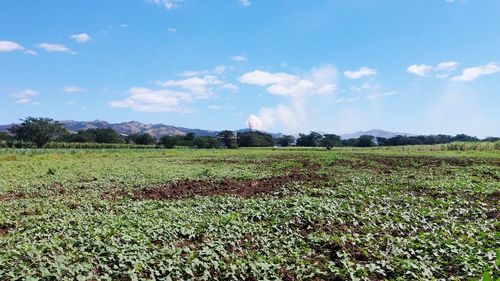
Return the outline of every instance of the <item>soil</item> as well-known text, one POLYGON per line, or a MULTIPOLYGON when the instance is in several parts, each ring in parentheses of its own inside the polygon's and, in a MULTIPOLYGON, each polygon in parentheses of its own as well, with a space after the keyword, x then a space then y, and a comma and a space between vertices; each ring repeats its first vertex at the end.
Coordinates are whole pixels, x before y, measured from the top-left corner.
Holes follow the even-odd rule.
POLYGON ((226 194, 235 196, 248 197, 270 194, 280 191, 282 187, 293 182, 307 182, 325 179, 325 177, 320 175, 314 174, 296 174, 282 175, 259 179, 231 179, 209 180, 187 180, 160 186, 156 186, 147 188, 137 189, 132 192, 133 199, 168 199, 183 198, 197 196, 210 196, 226 194))
POLYGON ((15 228, 15 226, 14 224, 6 223, 2 223, 4 224, 0 224, 0 236, 3 236, 8 234, 8 232, 15 228))

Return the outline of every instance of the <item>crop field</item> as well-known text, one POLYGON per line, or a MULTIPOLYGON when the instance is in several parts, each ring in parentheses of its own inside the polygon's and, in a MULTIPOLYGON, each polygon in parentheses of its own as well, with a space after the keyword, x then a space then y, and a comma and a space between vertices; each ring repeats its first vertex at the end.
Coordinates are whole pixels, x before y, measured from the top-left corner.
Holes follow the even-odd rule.
POLYGON ((96 150, 71 149, 61 150, 0 149, 0 280, 389 280, 497 280, 500 270, 500 151, 495 149, 489 151, 334 149, 330 151, 317 149, 159 150, 110 149, 96 150))

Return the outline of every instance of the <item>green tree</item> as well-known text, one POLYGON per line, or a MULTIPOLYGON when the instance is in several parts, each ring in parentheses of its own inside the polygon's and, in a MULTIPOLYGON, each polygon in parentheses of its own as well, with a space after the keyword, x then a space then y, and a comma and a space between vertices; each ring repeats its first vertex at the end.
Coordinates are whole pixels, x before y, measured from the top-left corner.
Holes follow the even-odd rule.
POLYGON ((13 139, 13 137, 7 133, 5 132, 0 132, 0 141, 12 141, 13 139))
POLYGON ((207 136, 203 136, 199 137, 196 137, 194 140, 194 146, 197 148, 203 149, 212 148, 217 148, 219 145, 218 141, 213 137, 207 136))
POLYGON ((237 137, 234 133, 234 132, 229 130, 225 130, 220 132, 219 132, 217 136, 219 140, 222 144, 225 147, 231 149, 233 148, 237 148, 237 137))
POLYGON ((9 129, 9 132, 13 134, 17 140, 31 142, 35 143, 38 148, 41 148, 50 141, 64 134, 66 130, 62 125, 55 121, 49 118, 42 118, 26 117, 20 125, 16 125, 9 129))
POLYGON ((155 144, 157 139, 148 133, 136 133, 138 134, 133 134, 129 136, 128 136, 127 140, 133 141, 135 144, 144 145, 148 145, 155 144))
POLYGON ((319 145, 320 140, 322 139, 322 135, 316 132, 313 131, 309 133, 311 134, 305 135, 307 134, 299 134, 299 138, 297 140, 297 146, 311 147, 315 147, 319 145))
POLYGON ((295 137, 291 135, 284 135, 277 139, 278 144, 283 147, 285 147, 289 146, 295 141, 295 137))
POLYGON ((341 144, 341 140, 340 136, 333 134, 325 134, 321 140, 320 141, 320 146, 324 147, 328 150, 329 150, 333 147, 342 145, 341 144))
POLYGON ((242 132, 238 133, 237 138, 237 142, 239 147, 267 147, 275 145, 274 144, 273 136, 267 133, 256 131, 248 131, 246 132, 242 132))
POLYGON ((170 136, 166 135, 161 137, 159 143, 166 148, 171 149, 173 148, 178 144, 179 138, 175 136, 170 136))
POLYGON ((360 147, 371 147, 375 145, 375 137, 371 135, 361 135, 357 140, 357 146, 360 147))

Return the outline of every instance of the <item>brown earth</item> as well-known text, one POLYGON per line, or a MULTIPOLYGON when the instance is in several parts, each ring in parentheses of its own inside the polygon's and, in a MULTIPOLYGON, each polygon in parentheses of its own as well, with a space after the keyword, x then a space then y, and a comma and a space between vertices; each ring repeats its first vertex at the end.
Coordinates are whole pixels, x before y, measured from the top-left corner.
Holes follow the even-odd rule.
POLYGON ((6 223, 2 223, 4 224, 0 224, 0 236, 4 236, 4 235, 8 234, 8 232, 15 228, 15 226, 14 224, 6 223))
POLYGON ((211 196, 225 194, 244 197, 249 197, 269 194, 279 192, 283 186, 295 182, 307 182, 326 179, 325 176, 314 174, 303 174, 293 174, 276 176, 259 179, 231 179, 209 180, 187 180, 165 185, 151 187, 138 189, 132 191, 132 197, 135 199, 169 199, 182 198, 196 196, 211 196))

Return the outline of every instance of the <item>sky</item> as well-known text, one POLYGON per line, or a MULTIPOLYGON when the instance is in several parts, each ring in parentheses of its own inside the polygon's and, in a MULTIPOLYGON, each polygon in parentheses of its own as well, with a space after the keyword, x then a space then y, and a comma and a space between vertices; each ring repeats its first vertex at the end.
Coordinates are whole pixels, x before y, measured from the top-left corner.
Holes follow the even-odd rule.
POLYGON ((375 128, 417 134, 468 134, 481 137, 500 135, 500 1, 496 0, 161 0, 142 0, 30 1, 4 0, 0 3, 0 124, 8 124, 29 116, 67 120, 160 123, 185 127, 217 130, 247 128, 288 133, 316 131, 340 134, 375 128))

